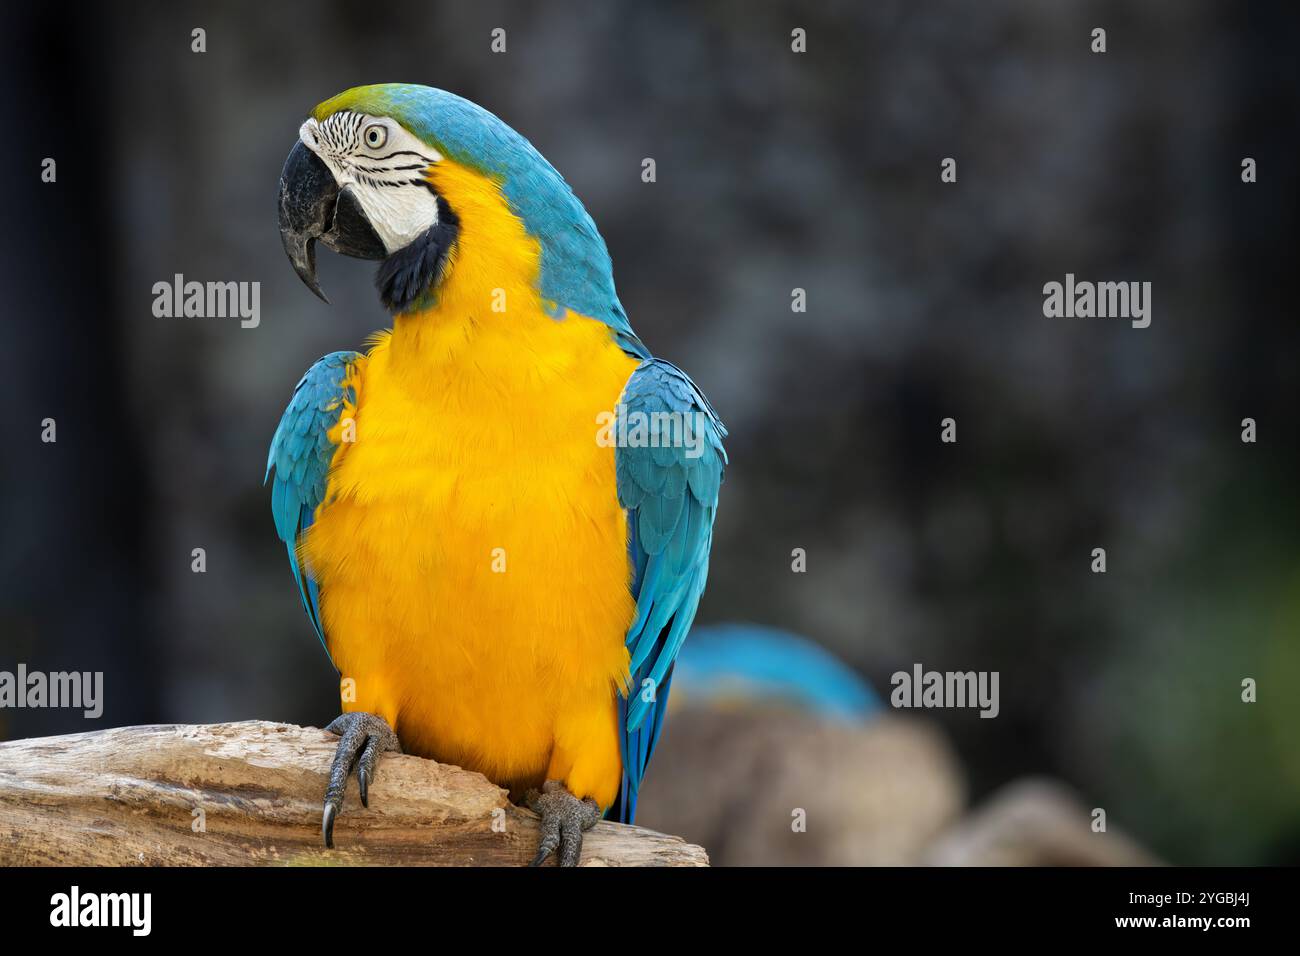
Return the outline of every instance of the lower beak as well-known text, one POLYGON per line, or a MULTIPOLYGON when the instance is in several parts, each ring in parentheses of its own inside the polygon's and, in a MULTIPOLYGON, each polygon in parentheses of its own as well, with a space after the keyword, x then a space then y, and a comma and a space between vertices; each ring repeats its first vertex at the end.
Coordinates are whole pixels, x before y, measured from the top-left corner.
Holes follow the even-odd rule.
POLYGON ((307 287, 324 301, 328 302, 317 281, 315 259, 315 244, 318 239, 337 252, 357 258, 382 259, 389 254, 348 187, 339 189, 333 174, 317 155, 299 141, 290 152, 281 175, 279 194, 279 226, 284 249, 295 271, 307 287))

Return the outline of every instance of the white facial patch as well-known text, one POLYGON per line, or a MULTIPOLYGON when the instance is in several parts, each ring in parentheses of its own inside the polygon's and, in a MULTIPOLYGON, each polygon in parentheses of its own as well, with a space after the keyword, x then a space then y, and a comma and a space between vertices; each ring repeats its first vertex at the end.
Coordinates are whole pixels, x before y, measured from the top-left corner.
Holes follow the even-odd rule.
POLYGON ((394 120, 342 110, 319 122, 310 117, 300 128, 300 141, 324 162, 333 175, 340 190, 349 189, 358 201, 371 225, 390 254, 406 246, 438 222, 437 196, 424 179, 427 168, 443 159, 438 152, 414 136, 394 120))

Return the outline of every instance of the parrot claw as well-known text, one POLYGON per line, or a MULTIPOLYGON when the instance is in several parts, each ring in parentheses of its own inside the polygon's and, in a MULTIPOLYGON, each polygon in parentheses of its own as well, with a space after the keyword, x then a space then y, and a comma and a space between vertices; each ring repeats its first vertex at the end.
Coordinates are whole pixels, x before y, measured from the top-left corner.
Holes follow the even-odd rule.
POLYGON ((342 807, 348 778, 355 765, 357 769, 362 805, 368 807, 369 784, 373 781, 379 755, 386 751, 402 753, 397 736, 383 718, 370 713, 347 713, 341 715, 326 727, 326 731, 341 736, 329 773, 329 782, 326 790, 322 820, 322 835, 325 847, 333 849, 333 831, 335 820, 342 807))
POLYGON ((542 791, 530 790, 525 797, 526 805, 541 816, 541 838, 538 853, 529 866, 541 866, 550 855, 558 849, 558 865, 562 867, 577 867, 581 853, 584 832, 592 828, 600 818, 600 808, 591 798, 580 800, 567 790, 560 780, 545 781, 542 791))
POLYGON ((333 847, 333 826, 337 811, 337 807, 334 804, 327 802, 324 808, 322 823, 322 834, 325 846, 332 849, 333 847))

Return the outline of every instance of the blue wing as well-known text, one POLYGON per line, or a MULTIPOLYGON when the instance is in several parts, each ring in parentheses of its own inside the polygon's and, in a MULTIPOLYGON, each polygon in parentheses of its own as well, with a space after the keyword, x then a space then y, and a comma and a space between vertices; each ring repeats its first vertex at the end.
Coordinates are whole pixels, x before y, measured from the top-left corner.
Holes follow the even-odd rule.
POLYGON ((634 819, 637 791, 662 728, 675 660, 693 620, 706 582, 714 516, 727 458, 721 442, 727 431, 710 405, 686 374, 667 361, 649 359, 636 368, 624 390, 617 426, 628 430, 619 436, 615 454, 618 497, 628 516, 628 542, 636 614, 627 634, 631 679, 627 696, 618 699, 624 775, 620 794, 606 815, 626 823, 634 819))
POLYGON ((337 446, 327 435, 337 422, 345 401, 356 404, 355 390, 347 382, 352 366, 360 356, 357 352, 341 351, 323 357, 312 366, 299 382, 271 442, 264 484, 275 473, 272 489, 272 510, 277 533, 287 548, 292 571, 304 608, 323 647, 328 651, 320 615, 318 586, 296 552, 302 534, 313 522, 316 510, 324 498, 329 468, 337 446))

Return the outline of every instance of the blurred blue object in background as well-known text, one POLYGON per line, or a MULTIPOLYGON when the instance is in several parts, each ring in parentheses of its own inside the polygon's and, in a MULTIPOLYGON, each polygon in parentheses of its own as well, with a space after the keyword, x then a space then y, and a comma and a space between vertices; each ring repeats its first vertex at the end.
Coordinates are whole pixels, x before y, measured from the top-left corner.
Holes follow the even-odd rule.
POLYGON ((861 721, 881 709, 880 698, 864 679, 823 648, 809 640, 789 632, 751 624, 730 623, 693 629, 681 652, 674 673, 674 687, 682 702, 694 705, 706 700, 715 701, 778 702, 795 706, 820 716, 861 721))

